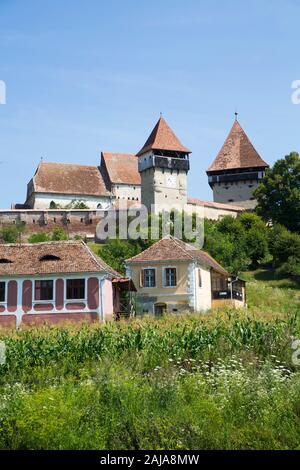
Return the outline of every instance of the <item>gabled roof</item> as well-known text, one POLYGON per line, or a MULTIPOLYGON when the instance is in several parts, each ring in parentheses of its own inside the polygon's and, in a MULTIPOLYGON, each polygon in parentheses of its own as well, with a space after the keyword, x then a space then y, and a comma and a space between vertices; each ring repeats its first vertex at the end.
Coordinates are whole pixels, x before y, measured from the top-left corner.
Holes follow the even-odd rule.
POLYGON ((172 236, 166 236, 139 254, 129 259, 125 260, 128 263, 152 262, 159 261, 178 261, 191 260, 198 261, 203 264, 224 275, 229 276, 229 273, 215 260, 208 253, 182 241, 172 236))
POLYGON ((133 154, 102 152, 102 157, 109 179, 111 183, 120 184, 124 184, 141 185, 141 178, 138 169, 138 160, 137 156, 133 154))
POLYGON ((176 151, 186 153, 192 152, 186 147, 182 145, 182 144, 173 131, 169 126, 163 117, 161 116, 151 133, 149 137, 144 145, 137 155, 139 156, 150 150, 165 150, 176 151))
POLYGON ((109 194, 107 190, 104 182, 98 167, 94 166, 72 164, 45 162, 41 161, 33 178, 34 192, 51 193, 70 194, 74 195, 105 196, 109 194))
POLYGON ((22 275, 76 273, 97 272, 104 272, 109 274, 114 277, 121 277, 118 273, 93 253, 83 241, 60 241, 56 242, 49 242, 33 244, 0 244, 0 276, 17 276, 22 275))
POLYGON ((236 119, 230 131, 230 132, 216 158, 207 171, 209 172, 232 169, 260 167, 266 168, 268 165, 260 156, 254 147, 243 129, 236 119))

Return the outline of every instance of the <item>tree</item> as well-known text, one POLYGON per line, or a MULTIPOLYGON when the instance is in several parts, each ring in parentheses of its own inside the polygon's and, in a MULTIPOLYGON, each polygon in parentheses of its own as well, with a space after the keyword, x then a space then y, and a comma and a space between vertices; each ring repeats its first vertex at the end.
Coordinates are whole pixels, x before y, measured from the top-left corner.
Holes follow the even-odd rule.
POLYGON ((269 238, 269 249, 273 257, 274 267, 277 268, 277 272, 281 274, 296 275, 300 275, 300 235, 289 231, 282 225, 277 224, 270 229, 269 238))
POLYGON ((261 261, 265 260, 269 253, 268 246, 268 228, 263 220, 257 215, 253 213, 244 213, 240 216, 239 220, 242 225, 244 229, 245 243, 246 251, 248 256, 251 260, 253 267, 257 267, 261 261))
POLYGON ((98 252, 99 256, 108 264, 112 267, 119 272, 123 274, 125 273, 124 261, 129 258, 137 254, 141 251, 139 244, 129 240, 112 239, 107 242, 98 252))
POLYGON ((227 216, 218 221, 205 220, 205 240, 204 249, 210 253, 216 260, 230 272, 236 274, 243 270, 247 269, 251 262, 247 254, 244 229, 240 221, 230 216, 227 216))
POLYGON ((278 223, 283 225, 292 231, 296 231, 300 234, 300 158, 298 153, 294 152, 275 162, 273 168, 267 169, 265 176, 254 193, 254 195, 258 202, 257 213, 263 216, 267 220, 271 219, 273 223, 278 223))

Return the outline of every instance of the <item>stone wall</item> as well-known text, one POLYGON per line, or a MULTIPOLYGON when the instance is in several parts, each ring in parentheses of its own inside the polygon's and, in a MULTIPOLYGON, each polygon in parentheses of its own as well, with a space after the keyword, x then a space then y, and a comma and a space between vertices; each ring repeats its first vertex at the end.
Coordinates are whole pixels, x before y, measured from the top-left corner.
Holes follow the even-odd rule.
POLYGON ((52 210, 34 210, 17 209, 13 210, 0 210, 0 227, 19 224, 23 225, 23 229, 21 237, 22 241, 24 241, 33 233, 45 233, 50 232, 55 228, 62 228, 72 237, 76 236, 76 235, 93 239, 95 237, 96 227, 99 221, 104 217, 105 211, 101 210, 75 210, 77 209, 67 210, 58 209, 52 210))

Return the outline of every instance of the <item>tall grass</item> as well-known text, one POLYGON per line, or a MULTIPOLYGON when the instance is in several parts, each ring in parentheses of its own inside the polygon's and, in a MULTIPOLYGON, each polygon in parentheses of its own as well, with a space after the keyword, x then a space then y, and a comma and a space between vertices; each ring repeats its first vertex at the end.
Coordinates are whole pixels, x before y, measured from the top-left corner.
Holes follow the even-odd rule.
POLYGON ((166 316, 160 319, 146 318, 125 322, 59 328, 47 327, 0 334, 0 339, 5 341, 7 360, 5 365, 0 366, 0 448, 5 449, 255 449, 299 449, 300 435, 300 370, 293 362, 291 345, 293 338, 300 338, 299 309, 296 291, 277 288, 269 288, 260 283, 252 283, 248 289, 248 311, 222 310, 203 315, 166 316))

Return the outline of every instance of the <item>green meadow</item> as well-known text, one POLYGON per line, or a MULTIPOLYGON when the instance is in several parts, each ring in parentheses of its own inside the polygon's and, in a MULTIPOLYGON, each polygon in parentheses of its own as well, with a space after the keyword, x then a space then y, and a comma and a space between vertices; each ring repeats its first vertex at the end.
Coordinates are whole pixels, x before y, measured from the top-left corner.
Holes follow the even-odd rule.
POLYGON ((292 347, 293 340, 300 339, 300 290, 297 281, 276 278, 268 271, 248 272, 248 310, 216 310, 203 315, 166 316, 158 319, 146 318, 101 325, 56 328, 48 326, 16 332, 1 331, 0 338, 6 345, 6 363, 0 366, 0 449, 300 449, 300 368, 295 361, 300 355, 292 347))

